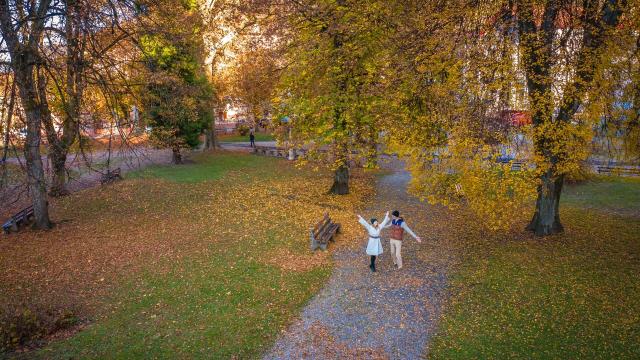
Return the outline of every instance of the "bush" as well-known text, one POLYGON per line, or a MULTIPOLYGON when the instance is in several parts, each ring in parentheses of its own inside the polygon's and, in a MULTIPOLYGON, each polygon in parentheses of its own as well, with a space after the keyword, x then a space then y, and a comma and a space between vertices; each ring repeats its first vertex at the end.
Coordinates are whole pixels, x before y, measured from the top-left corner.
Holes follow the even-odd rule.
POLYGON ((247 125, 243 124, 241 126, 240 124, 237 128, 238 131, 241 136, 247 136, 249 133, 250 129, 247 125))
POLYGON ((10 311, 0 312, 0 354, 14 350, 19 347, 39 339, 52 333, 72 327, 78 324, 79 320, 71 311, 67 310, 61 311, 37 311, 27 308, 16 309, 12 316, 10 311))

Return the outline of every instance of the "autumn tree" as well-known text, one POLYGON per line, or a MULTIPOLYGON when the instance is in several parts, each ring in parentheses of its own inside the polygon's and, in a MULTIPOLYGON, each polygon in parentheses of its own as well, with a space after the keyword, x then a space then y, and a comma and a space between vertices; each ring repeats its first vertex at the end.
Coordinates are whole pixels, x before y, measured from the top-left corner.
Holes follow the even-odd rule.
POLYGON ((35 221, 35 226, 40 229, 48 229, 52 226, 49 217, 46 183, 40 150, 41 140, 41 127, 44 119, 50 116, 50 111, 46 94, 46 76, 42 58, 41 44, 47 22, 51 17, 51 0, 46 0, 31 2, 10 2, 6 0, 0 0, 0 27, 5 45, 10 58, 10 66, 14 76, 20 98, 26 117, 27 132, 25 144, 25 155, 27 166, 27 175, 31 198, 33 202, 35 221))
POLYGON ((538 195, 535 214, 528 228, 539 235, 546 235, 562 231, 559 213, 560 196, 565 176, 575 160, 572 155, 576 148, 572 146, 575 142, 564 140, 574 135, 576 123, 580 120, 575 116, 588 98, 590 88, 596 75, 611 59, 607 59, 605 52, 609 38, 614 34, 619 23, 624 9, 623 1, 610 0, 602 2, 566 3, 549 1, 542 9, 532 2, 521 1, 516 3, 516 20, 520 38, 520 45, 534 127, 533 138, 539 171, 538 195), (567 21, 571 31, 581 30, 581 39, 569 52, 567 61, 573 68, 573 75, 562 85, 562 94, 554 97, 553 88, 557 83, 553 68, 557 61, 557 35, 563 28, 567 21), (538 17, 539 10, 543 15, 538 17))
POLYGON ((149 27, 146 34, 141 37, 140 44, 146 69, 141 75, 145 84, 140 90, 140 97, 142 104, 143 115, 151 129, 151 137, 158 145, 172 149, 174 164, 182 163, 181 148, 194 148, 200 143, 199 137, 208 125, 213 122, 213 93, 203 69, 203 41, 201 31, 201 21, 197 2, 183 1, 177 3, 167 2, 151 10, 156 12, 151 15, 155 20, 154 25, 149 27), (185 22, 195 26, 184 27, 185 22))
POLYGON ((289 116, 296 140, 318 150, 328 149, 326 158, 331 162, 334 178, 330 193, 346 195, 349 191, 349 162, 353 152, 365 153, 372 148, 366 144, 377 144, 378 131, 372 106, 374 95, 372 91, 377 82, 375 69, 376 51, 380 45, 379 30, 375 25, 383 15, 374 7, 369 7, 369 2, 340 0, 316 2, 292 2, 289 9, 290 41, 286 45, 289 51, 285 55, 286 66, 280 82, 277 105, 281 116, 289 116))
POLYGON ((414 20, 396 24, 396 31, 389 44, 393 48, 387 73, 391 108, 399 114, 403 126, 389 127, 390 141, 402 153, 410 158, 415 192, 432 201, 450 204, 463 199, 476 211, 484 216, 491 227, 501 228, 509 225, 535 192, 536 202, 535 213, 528 227, 538 235, 546 235, 562 231, 559 214, 560 195, 565 177, 578 169, 589 154, 588 143, 593 134, 593 124, 599 122, 603 113, 599 111, 587 111, 597 102, 615 103, 619 100, 613 94, 604 97, 603 84, 610 84, 629 95, 633 76, 612 76, 619 63, 637 64, 637 36, 630 23, 624 26, 620 19, 631 19, 638 10, 622 1, 587 2, 563 1, 524 1, 456 2, 452 4, 421 2, 391 2, 392 11, 415 15, 414 20), (504 165, 494 161, 502 148, 512 147, 516 135, 532 145, 532 149, 518 154, 529 163, 519 171, 511 171, 510 164, 504 165), (505 114, 514 109, 531 115, 531 125, 517 124, 505 114))
POLYGON ((95 83, 94 75, 104 69, 105 61, 113 56, 118 45, 132 36, 127 24, 133 22, 139 11, 134 1, 115 2, 110 0, 63 0, 55 7, 56 15, 54 23, 58 26, 49 26, 46 33, 47 45, 43 50, 48 83, 47 90, 53 116, 47 117, 43 121, 52 168, 52 179, 49 193, 53 196, 60 196, 68 193, 66 159, 71 146, 81 139, 80 129, 83 125, 81 117, 87 110, 83 105, 85 89, 95 83))
POLYGON ((33 203, 37 227, 43 229, 50 228, 47 206, 47 186, 40 152, 41 130, 44 129, 53 170, 53 177, 50 191, 52 195, 66 195, 66 159, 69 149, 78 140, 83 98, 87 72, 92 68, 101 68, 100 60, 109 55, 109 49, 128 35, 120 26, 120 21, 130 20, 136 14, 136 6, 132 1, 88 0, 70 0, 44 1, 5 1, 0 3, 0 22, 3 38, 2 49, 11 58, 8 64, 17 85, 21 108, 25 115, 27 132, 25 150, 28 182, 33 203), (106 33, 106 28, 111 28, 111 41, 103 43, 93 41, 96 37, 106 33))

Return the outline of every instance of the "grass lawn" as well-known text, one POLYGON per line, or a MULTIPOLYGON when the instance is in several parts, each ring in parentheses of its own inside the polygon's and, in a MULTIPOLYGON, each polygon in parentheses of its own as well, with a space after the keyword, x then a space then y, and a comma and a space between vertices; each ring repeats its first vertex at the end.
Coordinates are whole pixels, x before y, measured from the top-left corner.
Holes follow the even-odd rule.
POLYGON ((640 177, 613 177, 598 177, 579 185, 574 185, 566 186, 563 196, 563 200, 564 204, 576 207, 605 210, 611 212, 626 215, 636 215, 640 216, 640 177))
POLYGON ((77 320, 75 325, 44 337, 50 340, 40 349, 12 356, 27 358, 257 358, 270 347, 280 331, 289 324, 312 295, 323 286, 330 273, 331 261, 327 252, 311 253, 308 249, 308 228, 327 211, 344 224, 344 231, 337 244, 356 238, 356 228, 349 225, 349 216, 364 205, 371 191, 369 176, 356 174, 351 195, 338 197, 325 194, 332 178, 305 169, 297 170, 287 161, 234 153, 197 156, 194 164, 150 168, 113 185, 81 192, 56 201, 53 205, 53 217, 59 226, 47 233, 27 231, 0 241, 0 298, 5 324, 11 320, 10 314, 30 312, 48 333, 58 325, 61 314, 77 320))
MULTIPOLYGON (((219 137, 219 141, 224 142, 249 142, 249 135, 244 136, 238 135, 224 135, 219 137)), ((255 141, 275 141, 275 137, 273 135, 264 133, 256 133, 255 136, 255 141)))
POLYGON ((519 233, 499 236, 486 236, 485 240, 468 247, 462 262, 450 279, 452 295, 440 325, 440 331, 432 343, 429 355, 433 359, 506 358, 531 359, 640 359, 640 250, 640 218, 631 214, 638 209, 640 182, 630 179, 601 179, 581 185, 568 187, 561 210, 561 216, 566 229, 565 234, 542 239, 519 233))

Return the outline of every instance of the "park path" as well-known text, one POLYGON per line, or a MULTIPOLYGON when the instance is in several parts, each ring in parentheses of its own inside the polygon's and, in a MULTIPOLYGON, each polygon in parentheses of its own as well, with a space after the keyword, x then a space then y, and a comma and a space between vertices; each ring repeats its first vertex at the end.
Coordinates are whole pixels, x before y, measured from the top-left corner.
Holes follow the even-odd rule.
POLYGON ((364 251, 366 243, 364 230, 358 247, 338 249, 334 255, 335 268, 327 284, 302 311, 300 319, 283 332, 271 350, 265 355, 264 359, 420 359, 426 354, 429 341, 434 334, 446 294, 447 271, 454 259, 453 252, 445 240, 434 239, 430 228, 439 226, 429 221, 431 212, 435 209, 407 194, 409 175, 397 161, 387 166, 391 172, 378 180, 376 199, 371 207, 362 212, 363 218, 383 217, 386 210, 399 209, 411 228, 423 238, 423 244, 418 244, 411 238, 405 240, 402 248, 404 269, 395 270, 390 257, 388 239, 383 232, 384 253, 377 261, 378 272, 372 274, 367 266, 369 260, 364 251))

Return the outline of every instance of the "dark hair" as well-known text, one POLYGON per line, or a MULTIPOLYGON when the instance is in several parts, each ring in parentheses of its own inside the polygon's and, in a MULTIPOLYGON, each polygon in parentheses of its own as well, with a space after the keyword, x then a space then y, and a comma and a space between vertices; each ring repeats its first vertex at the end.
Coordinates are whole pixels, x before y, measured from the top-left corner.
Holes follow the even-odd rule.
POLYGON ((370 224, 375 224, 373 223, 377 222, 377 219, 375 218, 371 218, 370 222, 372 223, 370 224))
POLYGON ((400 216, 400 212, 398 210, 394 210, 392 213, 393 216, 398 217, 400 216))

